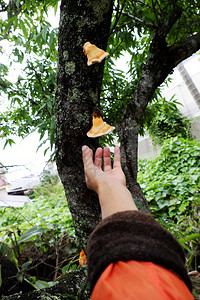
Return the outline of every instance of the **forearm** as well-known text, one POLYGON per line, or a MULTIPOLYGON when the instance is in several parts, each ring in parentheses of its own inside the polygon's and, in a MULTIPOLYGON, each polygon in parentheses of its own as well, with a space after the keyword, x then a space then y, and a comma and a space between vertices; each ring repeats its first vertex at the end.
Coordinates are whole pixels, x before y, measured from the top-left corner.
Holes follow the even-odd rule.
POLYGON ((130 210, 137 210, 137 208, 135 204, 131 194, 127 188, 120 182, 114 179, 110 179, 112 180, 107 180, 99 183, 98 189, 97 193, 98 193, 102 214, 102 219, 103 219, 115 213, 130 210))

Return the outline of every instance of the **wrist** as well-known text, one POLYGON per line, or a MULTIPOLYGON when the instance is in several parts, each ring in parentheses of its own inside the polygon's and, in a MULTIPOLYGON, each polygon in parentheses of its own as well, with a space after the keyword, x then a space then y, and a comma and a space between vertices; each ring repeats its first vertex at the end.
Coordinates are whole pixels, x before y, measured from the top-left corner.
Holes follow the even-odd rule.
POLYGON ((126 187, 120 180, 113 178, 108 178, 110 179, 104 178, 103 179, 98 181, 97 189, 96 191, 99 196, 100 196, 100 194, 106 191, 107 191, 111 192, 116 186, 120 187, 121 186, 126 187))
POLYGON ((137 210, 137 208, 130 192, 122 182, 117 179, 113 178, 114 179, 104 180, 103 179, 100 183, 99 181, 98 190, 97 194, 98 192, 99 201, 101 208, 102 215, 102 219, 111 215, 117 212, 120 212, 130 210, 137 210))

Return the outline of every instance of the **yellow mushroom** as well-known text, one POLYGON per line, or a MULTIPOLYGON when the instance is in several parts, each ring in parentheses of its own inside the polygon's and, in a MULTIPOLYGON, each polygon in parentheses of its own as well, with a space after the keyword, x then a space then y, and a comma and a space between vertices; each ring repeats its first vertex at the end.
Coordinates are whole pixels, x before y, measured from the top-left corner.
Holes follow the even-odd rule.
POLYGON ((87 136, 93 138, 99 137, 107 134, 113 131, 116 128, 113 126, 111 126, 104 122, 101 116, 96 114, 97 113, 93 113, 92 120, 92 125, 91 129, 87 132, 87 136))
POLYGON ((87 63, 88 66, 91 66, 92 64, 99 63, 106 57, 110 54, 108 53, 94 45, 89 42, 86 42, 83 46, 83 51, 85 55, 86 55, 88 60, 87 63))

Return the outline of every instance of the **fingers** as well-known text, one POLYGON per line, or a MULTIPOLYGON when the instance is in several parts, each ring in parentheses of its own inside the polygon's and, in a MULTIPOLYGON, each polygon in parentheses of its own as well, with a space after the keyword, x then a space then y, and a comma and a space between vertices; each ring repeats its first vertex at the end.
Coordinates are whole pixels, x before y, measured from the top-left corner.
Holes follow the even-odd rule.
POLYGON ((114 157, 113 168, 117 167, 121 167, 121 160, 120 149, 117 145, 114 149, 114 157))
POLYGON ((102 148, 99 147, 99 149, 98 147, 95 153, 95 158, 94 162, 95 166, 101 169, 102 163, 102 148))
MULTIPOLYGON (((84 167, 85 173, 89 172, 94 165, 99 168, 101 169, 102 163, 102 151, 104 155, 104 171, 110 171, 112 167, 111 168, 111 164, 110 149, 107 147, 105 147, 103 151, 100 147, 96 149, 94 163, 93 162, 93 151, 87 146, 85 144, 82 148, 82 152, 84 167)), ((121 160, 120 149, 117 145, 114 150, 114 159, 113 168, 120 167, 121 167, 121 160)))
POLYGON ((104 171, 107 172, 105 171, 110 171, 111 169, 111 164, 110 149, 107 147, 105 147, 104 150, 104 171))
POLYGON ((84 167, 85 175, 87 176, 88 171, 91 170, 92 166, 93 168, 93 153, 89 147, 85 145, 82 148, 82 154, 84 167))

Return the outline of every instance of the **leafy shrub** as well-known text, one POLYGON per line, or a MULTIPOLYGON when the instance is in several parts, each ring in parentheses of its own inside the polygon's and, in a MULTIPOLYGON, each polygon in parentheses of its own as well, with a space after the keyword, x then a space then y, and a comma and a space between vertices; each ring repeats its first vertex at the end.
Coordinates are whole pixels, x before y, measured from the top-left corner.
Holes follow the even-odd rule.
POLYGON ((153 216, 167 229, 178 238, 179 243, 185 248, 188 258, 187 263, 188 269, 192 268, 197 270, 199 266, 200 248, 200 220, 199 216, 200 206, 200 145, 195 141, 189 141, 182 138, 175 137, 165 141, 161 149, 159 157, 158 157, 152 161, 142 160, 139 163, 138 182, 139 182, 149 204, 153 216))
POLYGON ((139 167, 138 180, 151 207, 152 212, 157 216, 162 215, 166 215, 178 220, 180 214, 186 214, 191 213, 191 209, 200 199, 199 188, 200 190, 200 144, 194 141, 189 141, 182 138, 176 138, 167 139, 161 149, 160 156, 152 161, 148 161, 144 160, 139 162, 139 167))
POLYGON ((33 199, 31 203, 25 203, 24 207, 20 208, 0 208, 0 241, 9 241, 8 231, 13 231, 17 232, 19 231, 22 233, 28 229, 35 226, 42 226, 48 230, 56 230, 58 236, 61 236, 64 231, 68 232, 70 236, 74 236, 74 229, 72 219, 67 203, 62 185, 60 183, 55 185, 51 184, 47 185, 43 183, 39 185, 35 192, 36 198, 33 199), (44 194, 39 195, 39 191, 44 194))
POLYGON ((74 229, 71 215, 68 207, 63 188, 56 178, 46 178, 37 186, 33 195, 32 203, 27 203, 21 208, 0 208, 0 264, 5 277, 7 270, 6 265, 11 262, 15 271, 12 275, 13 280, 7 282, 6 279, 2 281, 0 271, 0 294, 9 295, 8 290, 11 290, 11 294, 25 288, 24 283, 28 285, 30 289, 35 289, 47 287, 52 285, 54 281, 65 273, 75 269, 78 265, 78 258, 79 252, 76 246, 74 229), (6 285, 5 284, 9 285, 9 289, 6 285))
POLYGON ((183 116, 177 107, 178 102, 172 98, 170 101, 166 101, 165 97, 147 108, 147 111, 153 111, 154 116, 151 121, 148 127, 148 132, 151 137, 154 144, 162 145, 165 140, 171 137, 176 137, 188 139, 192 139, 191 130, 191 120, 183 116))

